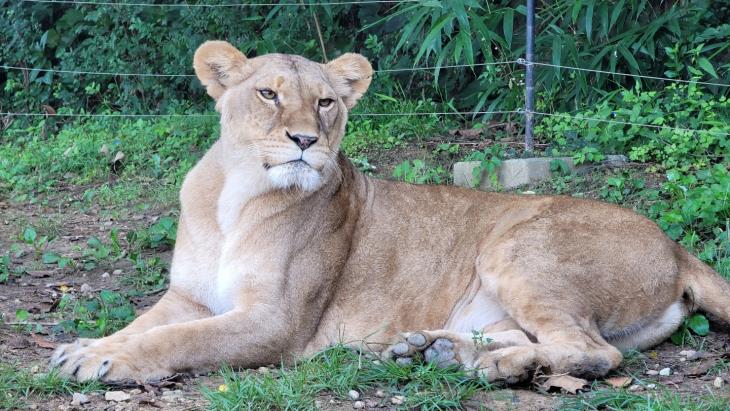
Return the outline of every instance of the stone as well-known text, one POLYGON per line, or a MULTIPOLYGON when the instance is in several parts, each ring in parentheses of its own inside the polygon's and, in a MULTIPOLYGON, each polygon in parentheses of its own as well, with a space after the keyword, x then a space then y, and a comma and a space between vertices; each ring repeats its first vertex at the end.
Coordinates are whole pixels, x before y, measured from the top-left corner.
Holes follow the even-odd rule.
POLYGON ((654 389, 656 388, 656 384, 647 384, 646 387, 648 389, 654 389))
POLYGON ((606 155, 602 163, 604 165, 610 167, 622 167, 628 165, 628 158, 624 155, 606 155))
POLYGON ((80 288, 80 292, 83 294, 87 294, 91 292, 92 290, 90 285, 86 283, 83 283, 80 288))
POLYGON ((123 391, 107 391, 105 394, 105 401, 123 402, 129 400, 131 397, 131 395, 123 391))
POLYGON ((667 376, 671 375, 671 370, 669 367, 665 367, 667 368, 664 368, 659 371, 659 375, 662 376, 667 376))
POLYGON ((272 371, 269 368, 265 367, 262 366, 257 369, 257 372, 260 374, 268 374, 272 371))
POLYGON ((137 388, 129 391, 129 394, 132 395, 138 395, 142 393, 142 390, 137 388))
POLYGON ((109 278, 110 274, 108 272, 104 272, 101 276, 103 278, 109 278))
POLYGON ((628 391, 638 391, 642 389, 642 387, 641 386, 637 384, 632 384, 628 389, 628 391))
POLYGON ((117 276, 122 274, 122 270, 120 269, 116 269, 111 273, 116 276, 117 276))
POLYGON ((78 406, 89 402, 90 401, 88 397, 84 394, 74 392, 76 393, 73 393, 72 401, 71 405, 76 406, 78 406))
MULTIPOLYGON (((564 161, 570 171, 574 171, 575 167, 572 158, 568 157, 553 158, 547 157, 542 158, 536 158, 514 159, 504 160, 498 168, 496 172, 499 185, 506 190, 537 182, 551 177, 552 173, 550 169, 550 165, 553 160, 558 159, 564 161)), ((472 161, 468 162, 459 162, 455 164, 453 169, 454 185, 465 187, 474 188, 474 183, 473 170, 478 169, 480 165, 480 161, 472 161)), ((491 179, 486 171, 482 171, 480 183, 478 188, 485 191, 489 191, 493 189, 491 179)))
POLYGON ((647 370, 646 373, 648 375, 658 375, 659 373, 658 371, 654 370, 647 370))
POLYGON ((384 398, 385 396, 385 394, 383 390, 379 389, 375 391, 375 396, 379 398, 384 398))
POLYGON ((391 398, 391 403, 394 405, 402 405, 405 401, 405 397, 400 395, 396 395, 391 398))
POLYGON ((360 398, 360 394, 358 391, 354 390, 350 390, 348 393, 348 397, 352 400, 357 400, 360 398))
POLYGON ((353 408, 356 409, 361 409, 365 407, 365 403, 364 405, 363 401, 355 401, 353 404, 353 408))
POLYGON ((713 382, 713 386, 716 388, 722 388, 724 384, 724 382, 723 378, 718 376, 718 377, 715 378, 713 382))

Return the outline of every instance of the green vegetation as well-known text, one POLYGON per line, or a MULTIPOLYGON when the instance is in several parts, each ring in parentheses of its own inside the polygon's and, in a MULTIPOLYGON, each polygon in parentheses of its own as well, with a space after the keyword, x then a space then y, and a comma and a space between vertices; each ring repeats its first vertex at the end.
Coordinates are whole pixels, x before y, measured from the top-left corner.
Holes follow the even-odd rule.
POLYGON ((252 372, 235 373, 229 369, 222 370, 224 384, 215 391, 204 388, 203 392, 214 410, 271 409, 289 410, 316 409, 315 402, 318 394, 328 392, 342 399, 346 398, 349 390, 361 390, 380 387, 388 397, 381 400, 384 405, 391 405, 390 398, 396 395, 404 397, 402 408, 431 410, 457 407, 477 391, 491 388, 486 381, 468 376, 462 371, 454 368, 440 369, 433 365, 419 364, 402 367, 391 361, 381 362, 342 345, 338 345, 322 351, 290 368, 283 367, 259 375, 252 372))
POLYGON ((704 395, 699 397, 695 395, 674 393, 663 390, 657 392, 641 393, 633 393, 622 390, 600 390, 581 395, 577 398, 566 401, 560 409, 568 411, 617 410, 636 411, 724 411, 730 407, 730 401, 726 398, 720 396, 704 395))
POLYGON ((46 372, 35 374, 27 370, 25 366, 14 365, 0 362, 0 408, 5 410, 18 409, 28 407, 26 402, 29 398, 42 399, 55 394, 64 394, 69 395, 75 392, 83 393, 101 390, 101 384, 97 382, 78 383, 70 381, 59 376, 57 371, 46 372))

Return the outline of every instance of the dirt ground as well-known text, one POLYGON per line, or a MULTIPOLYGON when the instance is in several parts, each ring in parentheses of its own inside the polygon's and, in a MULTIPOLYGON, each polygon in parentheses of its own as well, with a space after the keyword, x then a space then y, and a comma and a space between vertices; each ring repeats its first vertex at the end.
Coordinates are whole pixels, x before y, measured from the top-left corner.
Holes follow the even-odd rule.
MULTIPOLYGON (((76 295, 105 289, 121 291, 131 288, 121 281, 133 268, 124 258, 117 263, 103 264, 88 271, 73 269, 50 269, 41 263, 31 247, 21 246, 24 254, 12 262, 25 266, 29 272, 21 276, 12 276, 8 283, 0 285, 0 312, 5 320, 0 326, 0 361, 18 365, 33 373, 43 372, 54 345, 72 340, 73 336, 62 333, 54 334, 50 331, 59 319, 55 313, 62 291, 76 295), (39 329, 30 330, 15 321, 17 310, 27 310, 30 314, 28 322, 41 324, 39 329)), ((12 244, 22 243, 18 238, 24 226, 44 227, 44 231, 52 231, 56 237, 48 248, 67 255, 78 256, 80 247, 91 235, 106 239, 111 228, 119 228, 123 238, 126 231, 148 226, 162 216, 169 215, 170 210, 153 206, 141 212, 132 207, 124 210, 80 207, 75 202, 83 193, 80 187, 67 187, 58 191, 45 204, 19 205, 0 198, 0 251, 9 250, 12 244)), ((631 356, 613 375, 630 377, 620 383, 633 392, 642 393, 665 388, 672 391, 692 395, 730 395, 725 384, 730 382, 730 339, 725 328, 713 322, 712 331, 706 338, 698 338, 692 347, 680 347, 667 342, 643 354, 631 356), (660 375, 659 371, 669 368, 669 375, 660 375)), ((132 396, 124 402, 105 401, 104 392, 88 394, 90 402, 80 406, 73 406, 71 396, 55 396, 42 399, 28 398, 32 409, 150 410, 155 409, 183 410, 206 409, 207 403, 200 391, 203 386, 215 389, 222 381, 215 373, 210 376, 185 377, 153 386, 108 388, 112 390, 121 389, 132 396)), ((467 409, 526 410, 557 410, 571 395, 544 392, 534 387, 524 386, 511 389, 499 389, 479 393, 462 405, 467 409)), ((321 408, 331 410, 353 410, 353 402, 324 394, 318 402, 321 408)), ((388 398, 378 398, 374 391, 362 393, 366 408, 394 409, 388 398)), ((134 298, 133 302, 138 312, 155 303, 163 295, 161 291, 134 298)), ((612 388, 603 380, 595 383, 593 389, 612 388)), ((172 252, 168 250, 158 254, 169 264, 172 252)))

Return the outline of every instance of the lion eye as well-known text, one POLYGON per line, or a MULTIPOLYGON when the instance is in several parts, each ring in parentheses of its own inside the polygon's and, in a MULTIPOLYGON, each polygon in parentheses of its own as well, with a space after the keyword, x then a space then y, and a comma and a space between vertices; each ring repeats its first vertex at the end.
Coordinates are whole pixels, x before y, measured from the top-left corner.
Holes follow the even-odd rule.
POLYGON ((323 108, 325 108, 331 106, 333 102, 333 99, 325 98, 327 99, 321 99, 318 101, 318 105, 323 108))
POLYGON ((263 89, 259 90, 259 92, 262 97, 269 100, 274 100, 277 96, 277 94, 273 91, 270 89, 263 89))

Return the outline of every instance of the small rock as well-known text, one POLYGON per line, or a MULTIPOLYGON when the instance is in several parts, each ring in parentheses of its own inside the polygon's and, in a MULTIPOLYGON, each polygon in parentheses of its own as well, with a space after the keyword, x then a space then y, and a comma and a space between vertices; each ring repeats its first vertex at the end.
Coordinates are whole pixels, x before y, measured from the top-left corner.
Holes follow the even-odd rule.
POLYGON ((669 367, 665 367, 667 368, 664 368, 659 371, 659 375, 662 376, 667 376, 671 375, 671 370, 669 367))
POLYGON ((100 276, 103 278, 109 278, 110 276, 111 275, 107 272, 105 272, 100 276))
POLYGON ((646 373, 648 375, 658 375, 659 373, 658 371, 654 370, 647 370, 646 373))
POLYGON ((534 195, 536 194, 535 191, 527 190, 529 191, 523 191, 522 194, 525 195, 534 195))
POLYGON ((646 387, 648 389, 654 389, 656 388, 656 384, 647 384, 646 387))
POLYGON ((352 400, 357 400, 360 398, 360 394, 358 391, 354 390, 350 390, 348 393, 348 397, 352 400))
POLYGON ((265 367, 262 366, 257 369, 257 372, 260 374, 267 374, 271 372, 271 370, 269 368, 265 367))
POLYGON ((71 405, 73 406, 77 406, 90 402, 89 397, 81 393, 73 393, 73 396, 71 405))
POLYGON ((365 402, 365 405, 369 408, 375 408, 379 407, 379 402, 375 400, 371 399, 367 399, 365 402))
POLYGON ((86 283, 83 283, 80 288, 80 292, 83 294, 87 294, 91 292, 92 290, 90 285, 86 283))
POLYGON ((133 389, 128 393, 131 395, 138 395, 142 393, 142 390, 140 389, 133 389))
POLYGON ((724 384, 724 380, 719 376, 715 378, 713 382, 713 386, 717 388, 722 388, 724 384))
POLYGON ((116 276, 118 275, 121 275, 122 274, 122 270, 120 269, 116 269, 111 273, 116 276))
POLYGON ((400 395, 396 395, 391 398, 391 403, 394 405, 401 405, 404 403, 405 399, 405 397, 400 395))
POLYGON ((361 401, 355 401, 352 406, 353 406, 354 409, 361 409, 365 407, 365 404, 361 401))
POLYGON ((628 391, 638 391, 642 389, 642 387, 641 386, 637 384, 632 384, 628 389, 628 391))
POLYGON ((385 396, 385 394, 383 390, 379 389, 375 391, 375 396, 379 398, 384 398, 385 396))
POLYGON ((688 359, 684 357, 680 357, 679 361, 682 362, 686 362, 687 360, 688 359))
POLYGON ((107 391, 105 394, 105 399, 106 401, 110 401, 121 402, 129 400, 131 397, 129 394, 123 391, 107 391))

